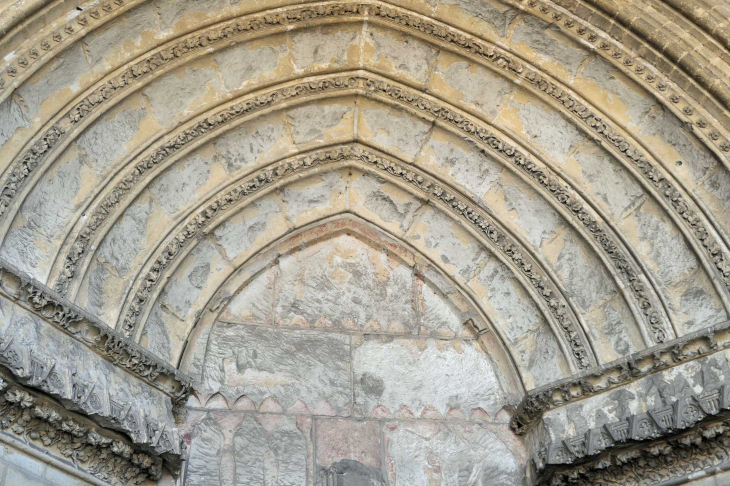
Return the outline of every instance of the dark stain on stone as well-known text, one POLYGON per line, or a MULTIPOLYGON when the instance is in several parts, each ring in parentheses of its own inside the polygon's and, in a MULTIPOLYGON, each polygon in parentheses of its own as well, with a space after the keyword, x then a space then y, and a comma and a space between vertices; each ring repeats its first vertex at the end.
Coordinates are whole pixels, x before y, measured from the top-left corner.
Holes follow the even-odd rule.
POLYGON ((369 373, 364 373, 360 380, 362 389, 366 395, 373 397, 378 397, 382 396, 385 387, 383 380, 369 373))

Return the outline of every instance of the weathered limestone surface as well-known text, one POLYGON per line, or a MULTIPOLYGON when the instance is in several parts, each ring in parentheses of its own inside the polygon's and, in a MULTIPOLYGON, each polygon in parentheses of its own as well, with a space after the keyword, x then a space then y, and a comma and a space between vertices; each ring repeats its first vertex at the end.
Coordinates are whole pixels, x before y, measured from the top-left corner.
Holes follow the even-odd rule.
POLYGON ((645 484, 652 482, 721 484, 730 465, 726 416, 706 411, 709 393, 730 380, 724 331, 700 335, 730 316, 730 29, 730 9, 719 0, 626 0, 376 0, 319 2, 211 0, 0 0, 0 257, 36 280, 2 276, 0 295, 0 364, 10 388, 0 391, 0 484, 108 484, 320 486, 645 484), (701 423, 618 446, 600 457, 582 458, 595 438, 590 433, 695 399, 701 423), (44 408, 49 401, 94 419, 81 431, 44 408), (16 439, 36 451, 67 451, 47 464, 7 448, 16 439), (194 392, 183 406, 190 384, 176 368, 194 377, 194 392))

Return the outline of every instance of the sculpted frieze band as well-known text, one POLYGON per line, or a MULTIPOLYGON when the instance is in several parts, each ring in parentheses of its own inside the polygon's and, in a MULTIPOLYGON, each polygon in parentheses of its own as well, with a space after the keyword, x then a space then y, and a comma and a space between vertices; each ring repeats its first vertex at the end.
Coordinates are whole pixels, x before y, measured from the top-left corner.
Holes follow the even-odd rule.
POLYGON ((180 439, 178 430, 152 418, 137 405, 133 404, 134 397, 121 398, 113 396, 107 388, 101 386, 97 387, 95 382, 86 382, 78 377, 77 371, 61 367, 53 358, 43 355, 30 346, 22 344, 13 338, 0 334, 0 363, 10 369, 18 380, 27 385, 73 403, 74 407, 88 415, 97 415, 116 428, 127 433, 135 444, 148 446, 158 454, 171 453, 180 455, 180 439))
POLYGON ((550 467, 537 483, 541 486, 638 486, 648 484, 683 484, 695 479, 727 469, 730 458, 730 420, 724 419, 710 421, 671 437, 642 442, 632 447, 600 454, 597 459, 584 463, 550 467))
POLYGON ((0 293, 6 296, 37 315, 55 324, 80 342, 89 347, 109 361, 136 376, 167 394, 177 401, 185 401, 192 387, 191 379, 122 336, 105 324, 90 316, 86 312, 57 295, 51 290, 20 272, 12 266, 0 259, 0 293))
POLYGON ((105 430, 16 383, 9 382, 5 379, 0 379, 0 433, 8 435, 22 442, 31 444, 51 455, 66 461, 71 460, 79 470, 113 486, 137 485, 149 480, 158 480, 162 474, 163 459, 146 453, 116 434, 112 434, 105 430))
POLYGON ((637 353, 625 358, 586 371, 577 375, 529 392, 518 406, 509 426, 518 434, 524 434, 539 422, 544 412, 592 396, 614 389, 643 377, 672 367, 685 362, 713 354, 721 350, 730 348, 730 321, 716 325, 712 328, 699 331, 637 353))
MULTIPOLYGON (((370 15, 398 25, 398 28, 412 28, 424 35, 446 42, 455 49, 465 50, 470 56, 474 56, 503 71, 528 80, 531 86, 555 100, 572 115, 584 121, 586 127, 606 140, 613 149, 629 160, 668 202, 699 242, 724 283, 725 291, 730 285, 730 268, 722 248, 702 222, 704 215, 696 210, 657 165, 646 159, 641 150, 637 148, 608 121, 594 114, 585 103, 533 68, 515 60, 508 53, 434 22, 423 22, 398 8, 363 3, 345 5, 331 4, 288 11, 262 17, 254 17, 225 23, 203 35, 198 35, 167 49, 163 49, 108 81, 91 95, 74 107, 64 120, 56 124, 21 157, 0 191, 0 215, 4 214, 10 202, 31 172, 38 166, 45 153, 55 146, 70 127, 87 117, 101 104, 136 79, 158 71, 174 59, 220 42, 240 32, 248 32, 275 25, 280 25, 307 19, 331 16, 370 15)), ((664 340, 666 331, 657 325, 658 317, 648 308, 646 318, 657 342, 664 340)), ((634 280, 632 275, 627 275, 630 290, 640 294, 643 284, 634 280)), ((640 298, 640 308, 644 309, 647 301, 640 298)), ((622 268, 623 262, 619 262, 618 267, 622 268)))
POLYGON ((620 421, 608 423, 600 427, 588 430, 585 434, 560 440, 543 446, 535 459, 539 472, 549 465, 570 464, 587 456, 592 456, 619 445, 632 441, 643 441, 671 435, 694 426, 707 417, 716 415, 721 412, 730 410, 730 385, 724 384, 718 388, 687 397, 676 397, 676 401, 657 409, 624 417, 620 421))

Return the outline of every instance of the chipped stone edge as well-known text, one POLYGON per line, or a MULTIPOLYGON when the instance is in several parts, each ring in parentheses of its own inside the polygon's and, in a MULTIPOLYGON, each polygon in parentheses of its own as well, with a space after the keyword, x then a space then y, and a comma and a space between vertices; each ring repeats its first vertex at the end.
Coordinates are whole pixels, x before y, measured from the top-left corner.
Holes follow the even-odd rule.
POLYGON ((132 374, 171 397, 175 403, 184 403, 192 388, 192 379, 125 337, 82 309, 59 295, 54 291, 19 270, 4 260, 0 258, 0 293, 46 321, 50 321, 69 335, 88 347, 108 361, 132 374))
POLYGON ((730 347, 730 321, 726 321, 709 328, 701 330, 636 353, 624 358, 585 371, 573 376, 536 389, 528 393, 518 406, 509 426, 519 435, 523 435, 539 422, 546 411, 605 392, 627 384, 645 376, 676 366, 685 362, 708 356, 730 347))

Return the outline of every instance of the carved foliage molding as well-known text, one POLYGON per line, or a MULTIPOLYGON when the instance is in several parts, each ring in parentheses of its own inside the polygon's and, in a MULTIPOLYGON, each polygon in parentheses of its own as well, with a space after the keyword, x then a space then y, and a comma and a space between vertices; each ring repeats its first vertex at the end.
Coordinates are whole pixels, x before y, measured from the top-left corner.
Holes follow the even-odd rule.
POLYGON ((17 384, 11 384, 0 378, 0 433, 11 435, 17 439, 41 449, 65 462, 70 462, 80 470, 114 486, 138 485, 148 479, 157 480, 162 474, 162 460, 141 451, 119 436, 113 435, 76 415, 17 384))
POLYGON ((286 178, 314 167, 348 160, 361 161, 367 167, 397 179, 416 189, 423 195, 445 206, 473 227, 520 270, 542 299, 560 327, 579 368, 584 369, 590 366, 589 350, 585 345, 574 317, 555 286, 545 274, 539 270, 539 265, 483 211, 460 196, 456 191, 411 167, 405 167, 397 161, 359 145, 355 144, 319 150, 278 163, 255 173, 197 212, 188 221, 159 252, 150 269, 143 278, 124 316, 122 331, 126 336, 133 336, 136 330, 139 316, 165 271, 176 257, 181 254, 189 242, 194 241, 204 228, 243 199, 259 193, 286 178))
MULTIPOLYGON (((446 43, 450 48, 460 50, 506 72, 527 80, 528 85, 547 95, 584 124, 586 128, 612 147, 641 173, 668 201, 681 220, 686 224, 713 264, 726 289, 730 290, 730 265, 720 245, 706 226, 701 215, 661 168, 648 160, 640 149, 614 127, 611 122, 594 113, 584 102, 533 67, 525 65, 503 50, 443 24, 379 2, 362 2, 358 3, 328 3, 311 6, 281 9, 277 12, 253 15, 220 24, 156 52, 110 79, 77 104, 23 153, 13 166, 0 188, 0 219, 4 216, 15 195, 33 171, 73 126, 80 123, 105 102, 139 79, 192 52, 200 52, 215 44, 221 45, 244 33, 302 22, 308 22, 318 18, 356 16, 365 18, 371 16, 381 21, 392 23, 402 29, 412 29, 438 43, 446 43)), ((649 324, 657 342, 666 339, 665 331, 657 325, 658 317, 655 310, 650 307, 647 312, 649 324)), ((631 280, 629 275, 630 288, 635 293, 643 291, 643 283, 631 280)))
POLYGON ((61 367, 54 359, 42 354, 28 346, 20 343, 12 337, 0 335, 0 363, 10 369, 19 381, 29 386, 40 389, 54 396, 71 402, 75 408, 90 416, 95 414, 116 428, 125 432, 131 437, 134 443, 148 446, 158 454, 168 453, 180 454, 180 439, 178 430, 152 418, 133 401, 134 397, 120 398, 112 395, 106 387, 99 386, 94 382, 86 382, 78 377, 75 370, 61 367))
POLYGON ((184 402, 192 389, 192 380, 174 368, 127 339, 97 319, 89 315, 81 309, 0 259, 0 293, 44 319, 55 324, 77 340, 89 347, 109 361, 136 376, 172 397, 177 402, 184 402))
POLYGON ((617 422, 608 423, 603 426, 589 430, 581 436, 567 438, 542 447, 535 460, 539 472, 548 466, 571 464, 587 456, 592 456, 630 441, 642 441, 670 436, 680 431, 694 426, 706 418, 730 409, 730 385, 724 384, 717 389, 706 391, 701 394, 679 399, 670 404, 648 412, 630 415, 617 422))
POLYGON ((637 353, 625 358, 586 371, 577 375, 529 392, 518 406, 509 426, 518 434, 524 434, 539 422, 544 412, 621 386, 645 376, 664 370, 685 362, 711 355, 721 350, 730 348, 730 321, 708 328, 637 353))
MULTIPOLYGON (((527 9, 533 15, 551 23, 573 38, 592 47, 597 53, 645 87, 661 102, 670 108, 680 119, 684 119, 689 129, 700 128, 698 135, 702 141, 712 149, 716 148, 723 152, 730 152, 730 141, 718 132, 723 130, 715 126, 711 119, 709 123, 703 113, 707 106, 705 98, 695 100, 690 96, 685 97, 678 93, 687 92, 661 73, 655 66, 643 59, 594 25, 574 14, 556 6, 555 2, 538 0, 503 0, 519 9, 527 9)), ((139 1, 114 0, 92 8, 88 14, 82 13, 32 45, 25 45, 14 52, 0 77, 0 99, 4 99, 18 83, 34 69, 29 69, 45 59, 60 45, 69 43, 90 30, 115 17, 122 6, 125 10, 136 5, 139 1)), ((713 111, 715 117, 721 109, 718 105, 713 111)), ((674 75, 684 76, 675 70, 674 75)), ((692 84, 692 79, 684 78, 692 84)))

